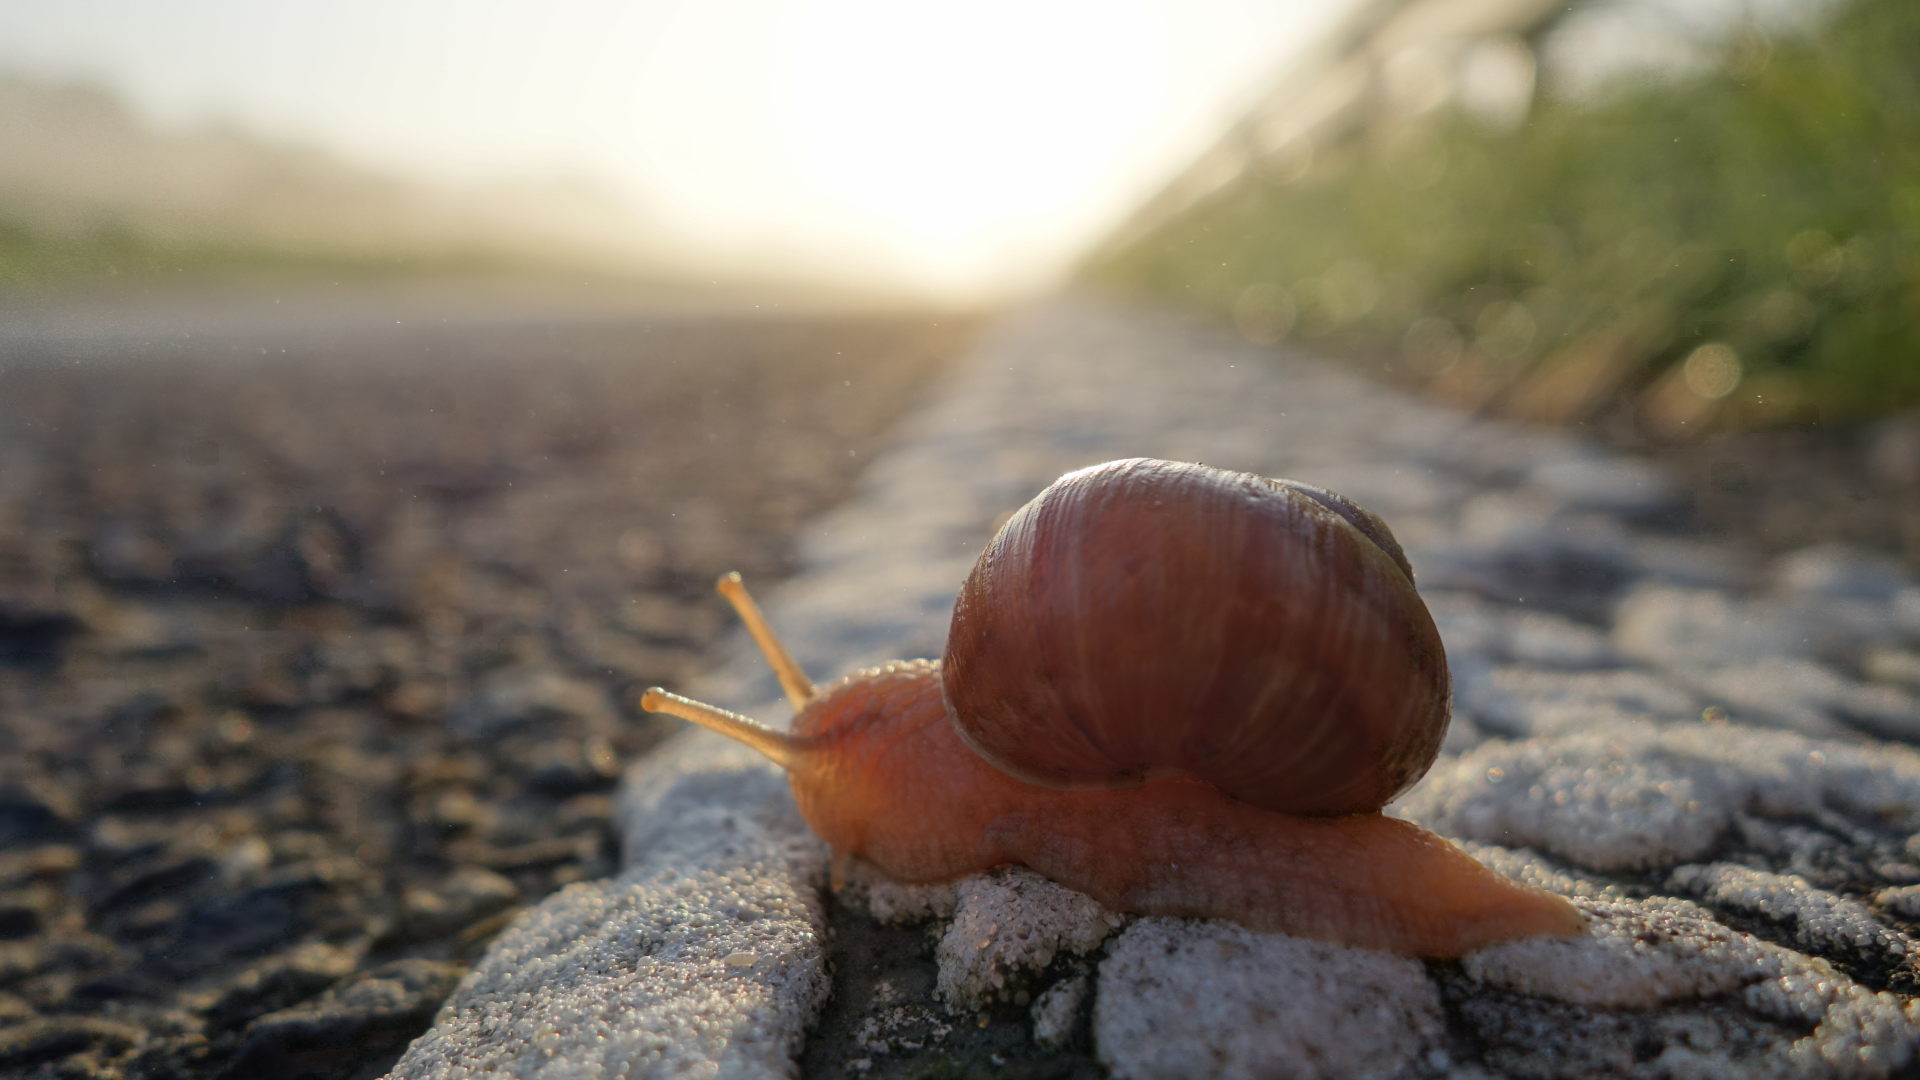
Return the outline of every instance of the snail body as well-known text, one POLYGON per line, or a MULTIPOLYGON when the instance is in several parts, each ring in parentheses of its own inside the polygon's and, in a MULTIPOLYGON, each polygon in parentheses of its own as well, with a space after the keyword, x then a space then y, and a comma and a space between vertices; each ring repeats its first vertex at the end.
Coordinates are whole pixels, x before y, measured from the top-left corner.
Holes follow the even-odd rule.
POLYGON ((1563 899, 1500 877, 1442 838, 1378 811, 1431 765, 1447 722, 1445 657, 1404 558, 1380 519, 1319 488, 1194 466, 1135 458, 1066 475, 1016 514, 988 546, 960 593, 945 662, 907 661, 857 673, 816 691, 774 636, 734 575, 721 582, 798 709, 791 734, 655 689, 642 706, 688 718, 753 745, 786 769, 800 813, 837 859, 863 858, 902 882, 941 882, 1011 862, 1025 865, 1114 909, 1143 914, 1226 918, 1250 927, 1414 955, 1450 958, 1506 938, 1581 931, 1583 918, 1563 899))

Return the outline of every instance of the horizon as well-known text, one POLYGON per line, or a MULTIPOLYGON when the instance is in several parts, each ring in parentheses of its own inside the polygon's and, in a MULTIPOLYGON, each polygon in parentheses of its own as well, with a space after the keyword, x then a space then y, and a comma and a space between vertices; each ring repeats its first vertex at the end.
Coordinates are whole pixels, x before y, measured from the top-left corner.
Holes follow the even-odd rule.
POLYGON ((121 0, 18 0, 0 7, 0 70, 33 80, 93 84, 125 102, 151 129, 171 134, 233 128, 263 142, 312 146, 348 164, 424 184, 470 188, 579 186, 613 193, 645 227, 709 265, 781 271, 847 285, 880 284, 939 297, 977 299, 1026 292, 1050 282, 1224 128, 1346 5, 1281 11, 1246 0, 1141 0, 1117 7, 1078 2, 1031 12, 1005 0, 982 7, 898 10, 873 0, 841 0, 808 6, 765 0, 701 7, 567 0, 559 15, 521 3, 455 6, 454 0, 353 1, 309 11, 261 8, 230 0, 183 0, 163 12, 121 0))

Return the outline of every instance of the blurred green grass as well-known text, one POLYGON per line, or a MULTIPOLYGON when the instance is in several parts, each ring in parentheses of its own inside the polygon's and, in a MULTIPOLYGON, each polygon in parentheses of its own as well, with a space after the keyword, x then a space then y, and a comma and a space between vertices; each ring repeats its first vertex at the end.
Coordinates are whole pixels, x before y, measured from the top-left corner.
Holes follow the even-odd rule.
POLYGON ((187 126, 158 124, 110 89, 86 82, 39 79, 0 71, 0 296, 93 291, 169 279, 195 284, 237 279, 354 280, 503 274, 667 278, 682 270, 671 243, 620 197, 588 181, 562 176, 491 182, 441 182, 390 174, 298 141, 213 120, 187 126))
POLYGON ((324 251, 313 247, 210 237, 197 239, 142 229, 133 224, 107 223, 83 231, 43 229, 0 215, 0 293, 44 290, 59 291, 82 285, 176 279, 204 282, 269 274, 307 278, 377 279, 390 276, 467 275, 525 269, 511 259, 485 254, 391 254, 324 251))
POLYGON ((1715 65, 1691 74, 1640 75, 1580 99, 1539 96, 1524 123, 1504 128, 1452 111, 1319 158, 1302 177, 1277 181, 1250 170, 1225 190, 1087 268, 1090 280, 1194 303, 1232 318, 1256 341, 1291 336, 1373 361, 1472 405, 1559 423, 1617 419, 1654 438, 1684 438, 1719 429, 1860 420, 1920 405, 1920 51, 1920 5, 1907 0, 1844 0, 1813 32, 1765 38, 1748 29, 1730 37, 1715 65))

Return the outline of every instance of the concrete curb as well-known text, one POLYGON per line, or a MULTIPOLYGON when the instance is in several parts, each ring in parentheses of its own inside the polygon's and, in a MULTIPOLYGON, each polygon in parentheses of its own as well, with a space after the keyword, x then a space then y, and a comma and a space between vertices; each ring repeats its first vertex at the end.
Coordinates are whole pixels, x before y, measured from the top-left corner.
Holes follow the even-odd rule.
MULTIPOLYGON (((980 949, 942 950, 946 1007, 962 1011, 1018 985, 1033 998, 1039 1038, 1083 1045, 1114 1075, 1766 1075, 1884 1075, 1912 1063, 1920 1044, 1910 935, 1920 921, 1920 753, 1882 738, 1920 735, 1918 688, 1897 673, 1920 668, 1920 590, 1895 570, 1847 552, 1805 552, 1762 568, 1658 530, 1675 501, 1657 471, 1562 436, 1466 417, 1310 361, 1248 348, 1205 329, 1078 300, 1020 312, 988 336, 866 475, 860 497, 821 520, 801 543, 802 571, 763 603, 808 670, 822 680, 885 658, 939 655, 953 593, 997 521, 1063 471, 1116 457, 1161 456, 1302 479, 1346 493, 1393 523, 1446 637, 1456 682, 1456 722, 1441 762, 1397 811, 1464 842, 1495 869, 1574 896, 1595 921, 1588 939, 1498 946, 1448 966, 1172 919, 1062 919, 1063 889, 1025 874, 924 902, 985 933, 980 949), (1886 656, 1881 679, 1846 659, 1886 656)), ((619 877, 562 891, 507 930, 391 1075, 402 1077, 787 1076, 826 993, 822 860, 772 769, 715 737, 691 733, 631 770, 622 797, 626 863, 619 877)), ((788 712, 745 641, 695 696, 772 721, 788 712)), ((877 1020, 868 1063, 882 1073, 894 1048, 877 1020)))

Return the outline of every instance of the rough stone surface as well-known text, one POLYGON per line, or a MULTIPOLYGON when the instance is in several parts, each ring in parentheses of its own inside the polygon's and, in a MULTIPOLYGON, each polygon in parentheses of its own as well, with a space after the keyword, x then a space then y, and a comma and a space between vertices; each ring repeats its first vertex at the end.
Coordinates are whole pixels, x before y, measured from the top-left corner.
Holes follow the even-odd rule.
MULTIPOLYGON (((1893 567, 1834 549, 1758 563, 1689 539, 1675 524, 1685 513, 1656 469, 1615 460, 1571 437, 1462 416, 1308 361, 1256 351, 1185 324, 1064 302, 1004 322, 866 475, 862 496, 821 521, 801 542, 803 573, 762 602, 802 663, 821 679, 889 657, 939 655, 952 594, 997 521, 1064 470, 1144 454, 1299 478, 1340 490, 1387 518, 1404 545, 1446 638, 1458 693, 1456 726, 1434 771, 1392 811, 1450 835, 1498 871, 1577 898, 1593 921, 1584 938, 1499 945, 1447 966, 1200 922, 1142 918, 1122 927, 1006 872, 944 888, 902 889, 855 874, 830 923, 848 941, 889 922, 925 923, 918 961, 937 974, 870 986, 823 967, 822 862, 769 768, 703 734, 629 773, 622 809, 627 868, 618 879, 561 893, 524 919, 480 966, 396 1075, 589 1077, 697 1072, 784 1076, 829 983, 861 997, 833 1002, 844 1046, 806 1049, 819 1075, 1102 1067, 1115 1075, 1631 1076, 1888 1076, 1920 1064, 1911 942, 1920 883, 1920 754, 1902 743, 1920 731, 1902 658, 1920 649, 1920 592, 1893 567), (980 1025, 1017 1024, 1025 1050, 968 1042, 967 1008, 983 1001, 980 1025)), ((785 713, 775 683, 743 639, 735 658, 692 693, 773 722, 785 713)))
POLYGON ((288 1076, 341 1074, 365 1075, 365 1066, 393 1054, 435 1012, 463 973, 458 966, 411 958, 375 970, 292 1007, 260 1017, 248 1025, 233 1069, 240 1074, 288 1076))
POLYGON ((1079 1014, 1084 1007, 1090 987, 1090 979, 1085 975, 1077 975, 1059 981, 1045 991, 1033 1004, 1031 1017, 1035 1042, 1043 1048, 1057 1049, 1069 1044, 1078 1028, 1079 1014))
POLYGON ((507 929, 449 1000, 432 1031, 413 1043, 392 1073, 397 1077, 669 1075, 764 1075, 785 1072, 826 990, 818 884, 824 873, 823 854, 798 822, 782 781, 732 747, 694 744, 651 757, 626 791, 629 830, 625 870, 613 879, 569 886, 507 929))
POLYGON ((1101 964, 1093 1034, 1101 1060, 1118 1077, 1356 1077, 1412 1072, 1428 1050, 1442 1044, 1445 1027, 1439 991, 1420 963, 1408 958, 1247 930, 1219 922, 1195 923, 1155 918, 1140 920, 1119 937, 1101 964))
POLYGON ((939 970, 936 993, 953 1010, 973 1010, 999 998, 1023 992, 1022 976, 1047 970, 1057 959, 1090 954, 1125 923, 1125 917, 1088 898, 1021 867, 1007 867, 961 881, 956 889, 958 904, 935 951, 939 970))

